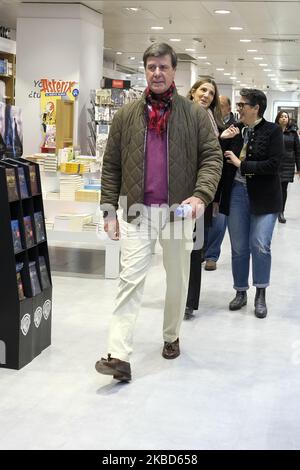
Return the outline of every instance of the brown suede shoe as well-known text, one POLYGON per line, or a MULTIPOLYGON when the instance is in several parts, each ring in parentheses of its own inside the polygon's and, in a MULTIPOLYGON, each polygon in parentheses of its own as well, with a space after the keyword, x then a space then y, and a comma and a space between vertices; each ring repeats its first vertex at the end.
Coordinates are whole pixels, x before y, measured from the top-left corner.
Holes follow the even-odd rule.
POLYGON ((131 380, 131 370, 130 363, 114 358, 113 359, 109 353, 107 359, 103 358, 95 363, 95 367, 98 372, 105 375, 112 375, 114 379, 121 381, 127 382, 131 380))
POLYGON ((177 338, 177 340, 171 343, 167 342, 164 342, 164 348, 163 346, 162 356, 167 359, 174 359, 180 355, 179 340, 179 338, 177 338))

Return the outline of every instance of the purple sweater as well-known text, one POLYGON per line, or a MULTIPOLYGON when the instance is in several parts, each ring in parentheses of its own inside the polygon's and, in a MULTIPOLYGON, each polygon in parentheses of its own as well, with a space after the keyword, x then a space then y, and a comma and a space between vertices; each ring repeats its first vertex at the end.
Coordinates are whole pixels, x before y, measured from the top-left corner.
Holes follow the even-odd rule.
POLYGON ((147 130, 146 150, 145 159, 145 174, 144 197, 144 204, 148 206, 153 205, 159 205, 164 203, 168 203, 168 173, 167 150, 167 132, 164 132, 162 136, 158 135, 155 129, 148 129, 147 130))

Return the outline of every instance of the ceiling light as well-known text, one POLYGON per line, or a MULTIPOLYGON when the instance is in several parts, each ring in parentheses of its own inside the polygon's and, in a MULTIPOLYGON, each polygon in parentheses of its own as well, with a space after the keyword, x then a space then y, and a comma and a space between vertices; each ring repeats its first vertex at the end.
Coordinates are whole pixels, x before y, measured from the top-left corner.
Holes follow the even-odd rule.
POLYGON ((265 63, 261 63, 261 64, 258 65, 262 67, 266 67, 269 65, 265 63))
POLYGON ((135 60, 135 57, 131 56, 133 57, 129 57, 130 60, 135 60))
POLYGON ((237 80, 237 83, 240 83, 240 80, 237 80))
POLYGON ((224 68, 216 68, 217 71, 224 71, 224 68))
POLYGON ((276 78, 271 78, 271 81, 276 81, 276 78))
POLYGON ((154 30, 162 30, 165 28, 161 26, 152 26, 151 29, 154 30))
POLYGON ((139 8, 135 7, 126 7, 124 8, 128 11, 136 12, 139 11, 139 8))
POLYGON ((230 79, 235 80, 236 80, 236 77, 232 76, 231 75, 230 79))
POLYGON ((248 49, 247 52, 252 52, 250 53, 255 52, 259 52, 255 49, 248 49))
POLYGON ((224 73, 224 76, 230 76, 232 74, 228 73, 224 73))
POLYGON ((205 62, 206 65, 211 65, 211 63, 209 62, 205 62))
POLYGON ((196 58, 201 59, 207 59, 207 56, 199 56, 196 58))
POLYGON ((271 69, 262 69, 266 72, 271 72, 271 69))
POLYGON ((138 77, 138 80, 144 80, 144 78, 140 77, 138 77))
POLYGON ((137 68, 141 69, 144 69, 144 66, 140 66, 137 68))
POLYGON ((273 74, 268 74, 268 77, 275 77, 277 75, 273 74))
POLYGON ((241 82, 240 86, 243 87, 247 88, 248 86, 248 85, 244 83, 242 84, 241 82))
POLYGON ((118 51, 115 53, 118 55, 122 55, 122 52, 118 51))
POLYGON ((236 26, 232 26, 230 27, 229 28, 229 29, 235 31, 240 31, 244 29, 241 27, 236 26))
POLYGON ((261 57, 254 57, 254 60, 263 60, 263 58, 261 57))
POLYGON ((186 48, 185 51, 191 52, 195 52, 196 50, 193 48, 186 48))
POLYGON ((178 38, 170 38, 169 40, 172 42, 179 42, 182 40, 178 38))
POLYGON ((249 43, 251 42, 251 39, 240 39, 240 42, 249 43))
POLYGON ((226 15, 224 14, 229 14, 232 12, 229 10, 222 9, 224 10, 219 9, 221 10, 214 10, 214 13, 217 14, 226 15))

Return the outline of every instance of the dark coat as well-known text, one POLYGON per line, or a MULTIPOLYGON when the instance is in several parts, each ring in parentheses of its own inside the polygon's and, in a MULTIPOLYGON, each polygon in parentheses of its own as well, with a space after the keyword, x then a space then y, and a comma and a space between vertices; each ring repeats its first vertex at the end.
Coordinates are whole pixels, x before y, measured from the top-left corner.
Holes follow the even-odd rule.
MULTIPOLYGON (((250 210, 252 214, 259 215, 280 212, 282 207, 282 198, 279 171, 279 167, 283 150, 283 136, 279 125, 263 120, 255 127, 250 135, 247 147, 246 158, 242 162, 240 167, 242 176, 246 176, 246 181, 250 204, 250 210)), ((229 215, 230 202, 232 186, 237 168, 233 165, 225 162, 223 167, 223 171, 220 186, 220 212, 229 215)), ((227 139, 227 150, 232 150, 235 155, 239 156, 243 145, 242 128, 245 126, 241 122, 237 126, 241 131, 239 135, 232 139, 227 139)))
POLYGON ((300 149, 299 138, 297 132, 293 128, 289 128, 283 132, 284 147, 284 151, 282 156, 279 170, 281 182, 293 182, 294 179, 295 165, 296 164, 297 171, 300 171, 300 149))

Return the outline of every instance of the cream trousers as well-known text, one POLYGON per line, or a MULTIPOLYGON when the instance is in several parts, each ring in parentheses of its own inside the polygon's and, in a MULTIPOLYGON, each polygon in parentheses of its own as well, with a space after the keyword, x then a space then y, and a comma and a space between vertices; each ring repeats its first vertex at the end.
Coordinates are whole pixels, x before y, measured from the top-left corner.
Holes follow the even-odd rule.
POLYGON ((158 238, 163 250, 163 263, 166 273, 166 290, 164 310, 163 335, 164 341, 173 342, 179 337, 179 331, 183 318, 186 304, 190 266, 190 254, 193 247, 192 237, 194 221, 190 219, 185 219, 172 222, 168 222, 168 208, 156 208, 143 206, 143 210, 139 223, 121 221, 121 267, 119 287, 110 327, 108 346, 108 351, 112 357, 128 361, 132 350, 134 326, 140 309, 146 276, 151 262, 151 257, 156 239, 158 238))

